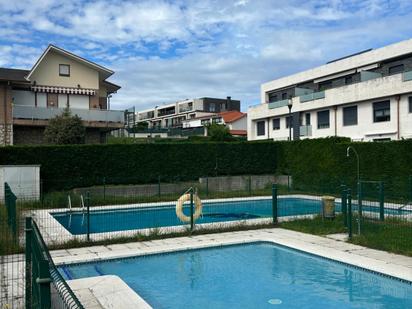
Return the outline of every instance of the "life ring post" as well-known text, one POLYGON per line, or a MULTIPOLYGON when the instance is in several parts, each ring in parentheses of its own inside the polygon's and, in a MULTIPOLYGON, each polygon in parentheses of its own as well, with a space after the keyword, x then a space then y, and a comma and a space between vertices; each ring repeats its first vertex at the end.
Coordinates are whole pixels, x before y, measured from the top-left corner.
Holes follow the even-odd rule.
POLYGON ((176 207, 176 215, 182 222, 186 222, 190 224, 191 232, 194 228, 195 221, 201 217, 202 213, 202 205, 201 200, 197 194, 197 192, 194 188, 190 188, 177 200, 176 207), (183 212, 183 206, 185 202, 189 202, 189 211, 190 213, 187 217, 183 212))
POLYGON ((193 186, 190 190, 190 227, 191 231, 193 231, 194 223, 193 216, 194 212, 193 205, 193 186))

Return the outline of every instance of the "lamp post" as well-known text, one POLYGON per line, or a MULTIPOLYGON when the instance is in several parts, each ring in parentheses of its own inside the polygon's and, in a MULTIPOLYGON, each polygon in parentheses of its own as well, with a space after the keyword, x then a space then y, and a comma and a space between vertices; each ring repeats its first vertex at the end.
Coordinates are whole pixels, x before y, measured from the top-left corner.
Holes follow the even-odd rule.
POLYGON ((291 114, 292 102, 289 98, 288 102, 288 106, 287 104, 289 111, 288 121, 289 131, 289 141, 293 140, 292 139, 292 133, 291 128, 292 130, 291 126, 292 128, 291 114))
POLYGON ((358 233, 360 236, 360 221, 362 214, 362 208, 361 191, 360 172, 360 159, 358 154, 355 148, 351 146, 348 146, 347 149, 346 154, 348 158, 350 155, 350 149, 356 155, 357 161, 357 178, 358 204, 358 233))

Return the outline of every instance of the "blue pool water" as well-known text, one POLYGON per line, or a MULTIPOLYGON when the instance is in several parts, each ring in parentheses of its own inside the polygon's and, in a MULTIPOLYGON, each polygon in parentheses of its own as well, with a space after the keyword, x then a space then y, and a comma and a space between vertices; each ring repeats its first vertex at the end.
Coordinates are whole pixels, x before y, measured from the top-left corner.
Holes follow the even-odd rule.
MULTIPOLYGON (((151 207, 108 210, 92 211, 90 217, 90 232, 95 233, 121 231, 138 229, 182 225, 184 224, 177 218, 175 211, 175 203, 169 205, 160 207, 151 207)), ((208 203, 203 204, 203 216, 196 221, 197 224, 259 218, 268 218, 272 216, 272 199, 260 200, 248 200, 208 203)), ((299 198, 286 198, 279 200, 278 207, 278 215, 281 216, 311 214, 319 213, 321 205, 321 201, 299 198)), ((87 223, 84 214, 80 212, 75 212, 70 215, 66 213, 57 213, 53 214, 54 218, 70 232, 75 235, 87 233, 87 223)), ((189 206, 184 206, 184 213, 189 215, 189 206)))
MULTIPOLYGON (((184 223, 179 220, 175 213, 175 203, 159 207, 149 207, 107 210, 92 211, 90 217, 90 233, 96 233, 122 231, 149 228, 183 225, 184 223)), ((260 218, 270 218, 272 215, 272 199, 261 199, 259 200, 247 200, 220 202, 205 203, 203 206, 203 216, 196 221, 197 224, 260 218)), ((322 201, 302 198, 283 198, 278 200, 278 217, 285 216, 313 214, 320 214, 321 202, 322 201)), ((66 213, 53 213, 53 217, 71 233, 75 235, 84 234, 87 232, 87 221, 85 215, 81 212, 74 212, 70 214, 66 213)), ((378 212, 379 208, 371 208, 364 207, 364 210, 378 212)), ((385 209, 385 213, 400 213, 395 210, 385 209)), ((184 212, 189 216, 189 206, 184 206, 184 212)), ((340 204, 336 203, 336 210, 340 212, 340 204)), ((355 212, 356 210, 356 205, 352 205, 355 212)))
POLYGON ((407 283, 346 265, 268 243, 254 243, 254 244, 219 247, 124 259, 66 266, 60 270, 65 279, 73 279, 106 275, 117 275, 154 308, 328 308, 412 308, 412 285, 407 283))

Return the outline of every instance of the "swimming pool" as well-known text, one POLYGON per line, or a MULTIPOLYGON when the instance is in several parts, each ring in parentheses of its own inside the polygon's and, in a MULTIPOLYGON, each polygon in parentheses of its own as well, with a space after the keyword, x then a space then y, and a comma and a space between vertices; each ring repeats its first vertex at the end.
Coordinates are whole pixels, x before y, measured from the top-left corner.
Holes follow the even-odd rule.
MULTIPOLYGON (((141 207, 103 210, 92 211, 90 217, 90 233, 96 233, 122 231, 140 229, 184 225, 177 217, 175 211, 175 203, 169 203, 162 206, 141 207)), ((272 217, 272 199, 257 199, 237 200, 214 202, 208 202, 203 204, 203 216, 196 221, 196 224, 233 221, 238 220, 266 218, 272 217)), ((287 216, 296 215, 315 214, 320 212, 321 202, 320 200, 302 198, 282 198, 278 203, 278 216, 287 216)), ((87 231, 87 224, 85 216, 82 212, 74 212, 70 214, 65 212, 61 213, 52 213, 52 216, 72 234, 75 235, 85 234, 87 231)), ((184 212, 189 215, 189 206, 184 206, 184 212)), ((340 209, 339 203, 336 210, 340 209)))
POLYGON ((410 308, 412 304, 412 284, 316 256, 269 243, 260 242, 251 244, 216 247, 114 260, 63 266, 58 269, 66 279, 73 279, 106 275, 117 275, 154 308, 272 308, 276 306, 286 308, 410 308))

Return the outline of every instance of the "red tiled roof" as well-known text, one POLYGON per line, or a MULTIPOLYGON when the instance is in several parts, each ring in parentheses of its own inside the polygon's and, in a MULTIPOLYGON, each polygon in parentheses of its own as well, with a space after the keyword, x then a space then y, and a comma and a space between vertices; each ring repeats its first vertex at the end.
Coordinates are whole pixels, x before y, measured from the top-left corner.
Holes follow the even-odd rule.
POLYGON ((218 114, 223 118, 223 119, 225 123, 230 123, 235 121, 246 116, 246 113, 243 113, 239 111, 225 111, 218 114))
POLYGON ((246 136, 247 136, 247 130, 231 130, 229 131, 231 135, 246 136))

